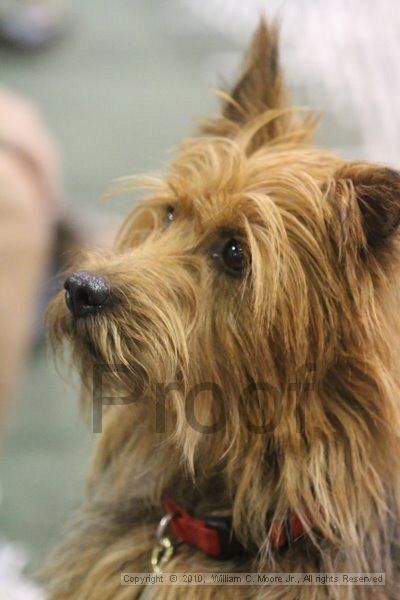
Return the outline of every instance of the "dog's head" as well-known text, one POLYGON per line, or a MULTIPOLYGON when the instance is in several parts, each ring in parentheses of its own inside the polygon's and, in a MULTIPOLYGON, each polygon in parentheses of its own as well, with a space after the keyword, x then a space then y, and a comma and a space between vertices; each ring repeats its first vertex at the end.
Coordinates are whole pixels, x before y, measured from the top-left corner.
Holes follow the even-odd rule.
POLYGON ((338 484, 345 486, 347 453, 352 443, 363 450, 367 433, 375 436, 387 408, 373 398, 388 386, 383 368, 387 350, 385 316, 381 306, 381 290, 386 286, 394 252, 394 239, 400 216, 400 176, 396 173, 372 164, 346 162, 310 145, 315 119, 289 105, 278 64, 276 30, 260 24, 240 78, 230 96, 225 95, 221 116, 207 121, 198 137, 186 140, 164 179, 147 179, 150 196, 127 217, 114 251, 86 255, 50 308, 51 325, 55 339, 70 338, 84 378, 92 376, 91 364, 116 365, 115 380, 128 392, 152 396, 157 383, 171 399, 175 435, 184 456, 194 465, 198 455, 206 469, 226 458, 239 494, 253 493, 266 476, 265 464, 271 457, 273 472, 279 471, 288 501, 296 503, 300 487, 312 507, 317 493, 325 494, 325 512, 329 514, 329 481, 321 477, 318 488, 297 481, 292 465, 307 460, 309 472, 317 468, 318 459, 335 471, 338 484), (339 437, 347 440, 340 457, 337 450, 325 453, 320 448, 339 437), (336 458, 344 468, 336 474, 336 458))

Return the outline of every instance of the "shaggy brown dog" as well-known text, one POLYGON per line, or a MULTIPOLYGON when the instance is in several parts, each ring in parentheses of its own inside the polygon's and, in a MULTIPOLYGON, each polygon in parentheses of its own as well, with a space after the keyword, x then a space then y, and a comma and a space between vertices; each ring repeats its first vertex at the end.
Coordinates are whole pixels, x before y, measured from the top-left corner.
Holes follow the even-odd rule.
POLYGON ((92 253, 79 260, 79 270, 66 280, 67 307, 61 291, 48 311, 54 341, 70 340, 74 358, 80 366, 86 402, 95 395, 95 405, 116 403, 105 408, 86 500, 67 538, 47 563, 50 596, 53 599, 125 600, 144 596, 146 598, 396 598, 396 553, 399 521, 398 243, 396 238, 400 218, 400 175, 373 163, 349 162, 310 146, 315 120, 288 105, 277 58, 277 30, 261 22, 241 76, 231 95, 224 94, 222 116, 207 121, 197 138, 186 140, 164 179, 147 178, 151 196, 130 214, 113 253, 92 253), (190 543, 181 543, 164 567, 164 572, 385 572, 386 586, 159 587, 121 586, 121 572, 148 572, 157 527, 166 507, 180 505, 167 530, 168 539, 180 529, 184 542, 190 538, 190 527, 198 532, 190 543), (204 547, 216 535, 217 549, 204 547), (222 532, 222 515, 226 515, 227 534, 222 532))

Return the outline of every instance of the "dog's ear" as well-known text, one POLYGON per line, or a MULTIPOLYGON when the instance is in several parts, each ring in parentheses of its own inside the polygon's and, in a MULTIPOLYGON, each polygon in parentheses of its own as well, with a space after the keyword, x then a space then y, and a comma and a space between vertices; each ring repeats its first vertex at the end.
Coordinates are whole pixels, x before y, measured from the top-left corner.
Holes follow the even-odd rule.
POLYGON ((269 109, 280 108, 286 103, 284 87, 280 70, 279 59, 278 28, 276 23, 269 25, 262 19, 255 34, 242 67, 242 71, 238 81, 231 92, 230 99, 224 102, 222 113, 225 118, 234 122, 243 123, 269 109))
POLYGON ((385 247, 387 243, 396 233, 400 224, 400 173, 391 169, 366 163, 349 163, 340 169, 336 174, 336 187, 352 193, 356 200, 355 207, 361 220, 365 248, 375 253, 385 247))
POLYGON ((278 28, 276 23, 268 24, 262 19, 255 33, 243 65, 240 77, 230 93, 220 92, 223 100, 222 113, 219 117, 206 120, 201 130, 207 134, 232 136, 244 125, 263 115, 267 116, 265 124, 258 130, 256 147, 294 128, 294 116, 292 111, 288 108, 289 104, 280 68, 279 59, 278 28), (268 113, 266 111, 275 111, 276 114, 268 113))

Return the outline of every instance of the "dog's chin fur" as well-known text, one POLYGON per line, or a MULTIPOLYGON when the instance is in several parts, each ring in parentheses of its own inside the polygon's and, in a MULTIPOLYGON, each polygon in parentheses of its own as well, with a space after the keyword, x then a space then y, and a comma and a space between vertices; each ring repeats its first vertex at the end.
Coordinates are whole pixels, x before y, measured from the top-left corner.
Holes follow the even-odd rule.
POLYGON ((230 97, 225 94, 221 117, 207 120, 199 136, 186 141, 165 179, 146 179, 152 195, 126 219, 114 251, 90 253, 79 260, 79 267, 103 274, 111 285, 111 302, 103 312, 73 321, 60 292, 51 304, 48 315, 52 339, 57 347, 68 339, 82 376, 84 402, 92 408, 94 369, 104 369, 103 397, 115 398, 117 406, 106 406, 91 468, 87 498, 66 539, 48 561, 45 570, 51 599, 123 600, 139 597, 144 588, 120 586, 120 571, 147 572, 157 524, 162 514, 161 494, 168 488, 191 510, 203 513, 221 509, 232 514, 235 533, 250 553, 241 561, 216 561, 183 544, 167 566, 168 571, 386 572, 386 586, 226 587, 148 588, 146 598, 256 597, 297 599, 344 598, 396 598, 400 481, 400 405, 398 357, 400 335, 398 312, 400 180, 399 174, 368 163, 347 162, 310 146, 316 120, 289 106, 278 65, 276 29, 261 22, 240 78, 230 97), (295 511, 302 521, 307 533, 289 548, 277 552, 271 548, 270 522, 282 523, 295 511), (220 248, 228 236, 241 239, 246 259, 241 278, 226 272, 220 248), (254 382, 262 385, 257 393, 250 393, 254 382), (187 406, 198 391, 192 413, 187 406))

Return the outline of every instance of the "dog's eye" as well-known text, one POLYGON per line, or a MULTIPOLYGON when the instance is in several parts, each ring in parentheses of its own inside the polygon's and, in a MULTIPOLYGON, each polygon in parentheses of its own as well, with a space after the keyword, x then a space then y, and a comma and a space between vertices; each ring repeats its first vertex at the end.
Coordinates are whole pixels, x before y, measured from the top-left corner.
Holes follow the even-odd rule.
POLYGON ((173 206, 169 205, 166 208, 166 219, 168 223, 169 223, 173 221, 175 217, 174 212, 175 208, 173 206))
POLYGON ((223 248, 222 257, 225 265, 228 269, 236 274, 240 274, 242 272, 244 265, 244 256, 242 248, 240 242, 234 239, 230 239, 223 248))
POLYGON ((218 243, 216 248, 214 247, 212 255, 218 267, 225 272, 233 276, 241 276, 245 270, 246 264, 246 257, 241 242, 234 238, 230 238, 218 243))

